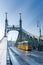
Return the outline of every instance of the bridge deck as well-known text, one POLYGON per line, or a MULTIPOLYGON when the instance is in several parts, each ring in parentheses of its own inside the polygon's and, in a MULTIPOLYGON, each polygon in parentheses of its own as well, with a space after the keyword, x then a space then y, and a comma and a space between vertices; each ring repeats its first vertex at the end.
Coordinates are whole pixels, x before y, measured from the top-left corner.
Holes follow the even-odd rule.
POLYGON ((7 38, 5 37, 1 40, 0 45, 0 65, 6 65, 6 61, 7 49, 7 38))

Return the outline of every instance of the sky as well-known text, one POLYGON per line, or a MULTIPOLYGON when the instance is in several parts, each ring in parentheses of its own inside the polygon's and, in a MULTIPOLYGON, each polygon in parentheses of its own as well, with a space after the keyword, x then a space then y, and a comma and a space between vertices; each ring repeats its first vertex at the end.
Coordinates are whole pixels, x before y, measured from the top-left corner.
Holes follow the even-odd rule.
MULTIPOLYGON (((5 12, 9 13, 8 14, 8 21, 9 25, 12 25, 19 26, 19 20, 20 18, 19 13, 22 13, 21 18, 22 16, 22 25, 23 29, 24 29, 28 32, 34 35, 40 36, 39 35, 39 28, 37 26, 37 21, 39 21, 39 24, 41 28, 41 33, 43 36, 43 0, 0 0, 0 38, 1 40, 4 35, 5 25, 5 12)), ((8 40, 12 40, 11 39, 15 41, 17 38, 19 32, 14 30, 15 31, 11 31, 7 34, 8 40)))

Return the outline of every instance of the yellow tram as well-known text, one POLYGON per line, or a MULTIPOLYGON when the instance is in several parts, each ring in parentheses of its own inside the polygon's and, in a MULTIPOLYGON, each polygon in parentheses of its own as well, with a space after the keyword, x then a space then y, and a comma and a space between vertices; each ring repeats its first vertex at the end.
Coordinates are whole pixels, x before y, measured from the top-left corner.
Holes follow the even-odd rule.
POLYGON ((21 41, 23 42, 18 42, 18 48, 26 51, 32 50, 32 45, 27 41, 21 41))

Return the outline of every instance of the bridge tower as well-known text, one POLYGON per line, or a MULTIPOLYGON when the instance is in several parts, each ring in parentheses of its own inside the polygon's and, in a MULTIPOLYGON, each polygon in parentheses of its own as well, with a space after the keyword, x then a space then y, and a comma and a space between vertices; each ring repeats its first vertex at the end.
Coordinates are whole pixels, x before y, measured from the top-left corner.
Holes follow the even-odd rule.
POLYGON ((5 33, 4 35, 6 38, 7 34, 6 36, 7 30, 8 22, 7 17, 7 13, 4 14, 6 14, 5 23, 5 33))
POLYGON ((20 22, 19 20, 20 26, 19 34, 20 36, 20 43, 22 40, 22 24, 21 13, 19 13, 20 15, 20 22))
POLYGON ((18 15, 20 15, 19 26, 20 27, 17 27, 13 25, 14 26, 9 26, 8 23, 7 17, 7 13, 4 14, 6 14, 5 23, 5 32, 4 36, 7 37, 7 33, 12 30, 17 30, 19 33, 19 40, 21 43, 22 39, 22 24, 21 13, 18 15))

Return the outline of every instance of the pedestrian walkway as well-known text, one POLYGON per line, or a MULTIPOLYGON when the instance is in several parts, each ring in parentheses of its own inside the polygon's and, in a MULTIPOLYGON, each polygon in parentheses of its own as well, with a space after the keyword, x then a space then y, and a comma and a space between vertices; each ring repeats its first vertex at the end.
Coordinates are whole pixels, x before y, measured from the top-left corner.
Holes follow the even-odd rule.
POLYGON ((7 38, 5 37, 1 40, 0 45, 0 65, 6 65, 6 61, 7 49, 7 38))

